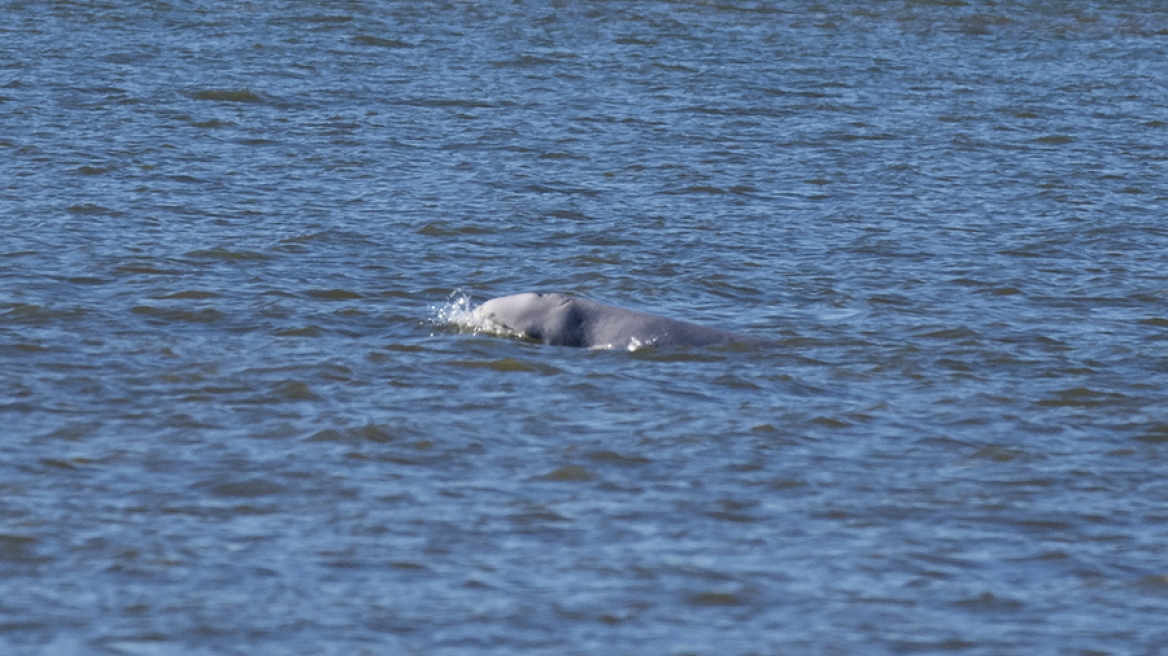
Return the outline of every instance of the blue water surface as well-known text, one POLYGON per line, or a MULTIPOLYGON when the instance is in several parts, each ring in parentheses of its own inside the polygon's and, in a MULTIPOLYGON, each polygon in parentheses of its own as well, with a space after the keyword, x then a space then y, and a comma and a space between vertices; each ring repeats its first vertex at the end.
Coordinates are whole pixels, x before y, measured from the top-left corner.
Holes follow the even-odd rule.
POLYGON ((1168 7, 1159 2, 908 0, 449 2, 31 2, 0 0, 0 652, 16 654, 963 654, 1159 654, 1168 652, 1168 225, 1168 7), (492 296, 552 290, 777 341, 780 347, 593 350, 550 346, 476 330, 466 312, 492 296))

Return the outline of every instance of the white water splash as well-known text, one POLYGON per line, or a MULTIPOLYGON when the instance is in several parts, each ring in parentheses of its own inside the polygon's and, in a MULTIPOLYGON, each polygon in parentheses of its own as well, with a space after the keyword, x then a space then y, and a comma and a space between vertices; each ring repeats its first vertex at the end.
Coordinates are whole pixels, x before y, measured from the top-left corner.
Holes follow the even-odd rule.
POLYGON ((439 325, 451 325, 477 332, 483 329, 478 324, 478 319, 475 313, 475 307, 470 296, 461 290, 456 290, 451 294, 446 303, 440 306, 430 306, 433 323, 439 325))
POLYGON ((438 306, 431 306, 434 324, 453 326, 464 332, 470 332, 475 334, 486 333, 514 337, 519 335, 492 321, 479 311, 479 305, 474 304, 470 296, 461 290, 455 290, 444 305, 438 306))

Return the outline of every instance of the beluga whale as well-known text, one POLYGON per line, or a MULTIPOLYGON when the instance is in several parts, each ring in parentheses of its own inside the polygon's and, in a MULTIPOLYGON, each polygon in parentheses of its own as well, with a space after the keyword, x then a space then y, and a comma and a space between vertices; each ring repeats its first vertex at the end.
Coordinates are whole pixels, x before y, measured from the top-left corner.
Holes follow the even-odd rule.
POLYGON ((732 332, 617 307, 595 301, 557 293, 533 293, 529 292, 489 299, 473 311, 477 318, 507 333, 546 344, 601 349, 623 349, 693 347, 740 345, 751 347, 775 347, 774 342, 732 332))

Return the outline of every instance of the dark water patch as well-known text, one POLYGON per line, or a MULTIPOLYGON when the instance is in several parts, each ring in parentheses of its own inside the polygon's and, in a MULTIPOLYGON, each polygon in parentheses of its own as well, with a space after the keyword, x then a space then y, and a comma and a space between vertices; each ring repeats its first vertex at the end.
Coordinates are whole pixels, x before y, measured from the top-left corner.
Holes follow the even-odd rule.
POLYGON ((45 434, 42 439, 73 441, 80 441, 94 434, 103 425, 98 422, 75 422, 53 430, 45 434))
POLYGON ((1016 287, 1008 286, 1004 286, 1002 287, 995 287, 984 289, 975 290, 974 294, 983 294, 995 296, 1011 296, 1023 294, 1022 290, 1016 287))
POLYGON ((39 563, 49 560, 47 556, 37 555, 36 550, 40 539, 31 535, 0 533, 0 564, 6 563, 20 565, 27 565, 39 563))
MULTIPOLYGON (((1074 529, 1076 525, 1072 522, 1046 519, 1027 519, 1011 522, 1025 530, 1032 530, 1045 533, 1060 534, 1074 529)), ((1053 486, 1056 481, 1038 480, 1036 481, 1029 481, 1011 482, 1011 484, 1026 487, 1042 488, 1053 486)))
POLYGON ((368 425, 341 430, 333 429, 325 429, 314 434, 307 440, 313 442, 332 442, 350 444, 358 444, 368 442, 383 444, 396 440, 395 432, 384 425, 368 424, 368 425))
POLYGON ((596 480, 597 476, 592 472, 586 468, 578 465, 566 465, 538 477, 539 480, 554 482, 590 482, 596 480))
POLYGON ((214 248, 210 249, 203 249, 186 252, 185 256, 190 258, 197 259, 229 261, 261 261, 271 259, 271 256, 260 252, 241 250, 235 250, 220 248, 214 248))
POLYGON ((890 134, 861 134, 850 132, 845 132, 829 136, 831 138, 843 142, 876 141, 887 141, 901 139, 900 135, 890 134))
POLYGON ((355 17, 351 15, 338 15, 317 14, 309 16, 299 16, 295 20, 310 23, 314 23, 327 25, 342 24, 346 24, 354 21, 355 17))
POLYGON ((775 491, 786 491, 808 487, 809 483, 805 480, 800 479, 780 478, 766 481, 766 487, 775 491))
POLYGON ((635 466, 649 464, 652 462, 649 458, 639 455, 626 455, 610 450, 598 450, 586 454, 587 459, 599 464, 609 464, 623 466, 635 466))
POLYGON ((1168 575, 1152 575, 1142 577, 1133 583, 1136 587, 1148 593, 1155 594, 1161 596, 1168 597, 1168 575))
POLYGON ((193 99, 219 102, 238 103, 261 103, 265 102, 264 98, 249 89, 239 89, 235 90, 225 89, 205 89, 201 90, 188 92, 188 95, 193 99))
MULTIPOLYGON (((179 174, 177 175, 170 176, 170 180, 179 183, 197 185, 205 185, 211 182, 207 179, 185 174, 179 174)), ((191 214, 198 212, 192 208, 179 208, 179 213, 184 214, 191 214)))
POLYGON ((8 344, 0 343, 0 351, 10 351, 19 354, 32 354, 45 353, 51 351, 51 348, 38 343, 21 342, 23 343, 14 343, 8 344))
POLYGON ((319 289, 317 290, 311 290, 304 292, 307 297, 319 300, 333 301, 358 300, 364 298, 361 294, 349 290, 339 289, 319 289))
POLYGON ((750 600, 750 595, 742 593, 718 591, 707 591, 692 594, 686 600, 688 604, 700 607, 726 607, 743 606, 748 604, 750 600))
POLYGON ((124 216, 124 213, 95 203, 82 203, 80 204, 70 205, 65 209, 70 213, 84 215, 99 215, 115 217, 119 217, 124 216))
POLYGON ((92 461, 88 459, 77 457, 72 458, 45 458, 40 461, 41 465, 48 468, 70 471, 76 471, 92 463, 92 461))
POLYGON ((721 521, 735 523, 746 524, 758 522, 759 518, 753 516, 748 514, 723 510, 709 511, 705 514, 711 518, 721 521))
POLYGON ((432 237, 452 237, 494 234, 497 230, 479 225, 467 224, 455 224, 445 221, 438 221, 427 223, 415 231, 419 234, 432 237))
POLYGON ((222 298, 221 294, 215 292, 199 290, 189 290, 185 291, 161 294, 153 298, 161 300, 202 300, 216 298, 222 298))
POLYGON ((716 186, 706 185, 694 185, 676 189, 668 189, 657 192, 664 195, 691 195, 689 194, 723 195, 728 193, 726 190, 716 186))
POLYGON ((231 498, 247 498, 271 496, 280 496, 287 492, 286 487, 266 479, 257 478, 234 481, 216 482, 206 484, 208 492, 215 496, 231 498))
POLYGON ((537 194, 556 194, 569 195, 600 196, 601 190, 575 186, 558 181, 553 181, 546 184, 535 184, 529 185, 524 188, 525 191, 537 194))
POLYGON ((932 330, 917 334, 916 337, 920 339, 935 340, 950 342, 955 344, 969 346, 975 346, 981 343, 981 335, 975 331, 967 327, 956 327, 954 328, 944 328, 932 330))
POLYGON ((418 571, 418 572, 431 570, 430 568, 424 564, 410 561, 394 561, 389 563, 389 567, 397 570, 412 571, 418 571))
POLYGON ((373 460, 377 462, 414 467, 436 467, 440 469, 449 463, 450 457, 444 452, 435 450, 433 441, 423 439, 401 444, 391 450, 378 452, 372 456, 354 452, 347 453, 348 458, 373 460))
POLYGON ((361 232, 331 229, 329 230, 317 231, 290 237, 282 238, 279 243, 281 247, 290 246, 313 247, 317 246, 350 247, 368 247, 373 246, 377 243, 368 235, 361 232))
POLYGON ((397 39, 391 39, 369 35, 357 35, 353 37, 353 41, 361 45, 383 48, 397 49, 415 47, 411 44, 397 39))
POLYGON ((1001 596, 988 592, 984 592, 970 598, 954 601, 952 605, 973 610, 989 610, 989 612, 1011 612, 1011 610, 1017 610, 1022 608, 1022 602, 1015 599, 1011 599, 1006 596, 1001 596))
POLYGON ((305 327, 278 329, 273 331, 273 335, 281 337, 311 337, 313 338, 326 336, 330 332, 319 326, 314 325, 304 326, 305 327))
POLYGON ((834 417, 820 416, 809 420, 808 425, 830 429, 843 429, 851 427, 852 423, 840 418, 834 417))
POLYGON ((560 370, 552 366, 542 363, 527 362, 511 358, 504 358, 499 360, 485 361, 475 361, 461 360, 451 361, 446 363, 454 367, 470 369, 484 369, 506 373, 535 373, 543 375, 554 375, 560 373, 560 370))
POLYGON ((1056 392, 1054 396, 1037 401, 1035 405, 1047 407, 1069 407, 1090 408, 1107 405, 1122 404, 1129 399, 1126 395, 1109 392, 1099 391, 1083 387, 1075 387, 1056 392))
MULTIPOLYGON (((493 61, 489 62, 491 66, 499 68, 534 68, 559 64, 560 60, 556 58, 527 55, 522 55, 513 59, 493 61)), ((570 58, 575 56, 569 54, 564 58, 570 58)))
POLYGON ((1140 433, 1136 438, 1138 441, 1150 444, 1168 444, 1168 423, 1161 423, 1149 427, 1140 433))
POLYGON ((117 274, 125 274, 155 276, 181 276, 186 274, 188 270, 176 268, 166 268, 157 263, 146 261, 115 266, 114 271, 117 274))
MULTIPOLYGON (((309 383, 299 380, 285 380, 272 383, 262 395, 249 395, 237 400, 238 403, 251 405, 256 404, 260 405, 320 400, 319 396, 313 392, 309 383)), ((252 391, 247 388, 236 390, 232 388, 225 388, 223 392, 240 391, 252 391)))
POLYGON ((86 176, 96 176, 105 174, 117 170, 117 166, 92 166, 86 165, 77 168, 76 172, 81 175, 86 176))
POLYGON ((170 428, 181 429, 221 430, 225 427, 222 424, 200 419, 185 413, 179 413, 168 417, 168 424, 170 428))
MULTIPOLYGON (((262 292, 261 296, 279 299, 295 299, 300 297, 293 292, 280 289, 269 289, 262 292)), ((274 311, 271 316, 285 316, 278 311, 274 311)))
POLYGON ((45 306, 36 304, 16 303, 0 307, 0 320, 7 323, 30 325, 43 325, 79 321, 91 312, 90 308, 49 305, 45 306))
POLYGON ((68 276, 61 279, 70 284, 77 285, 103 285, 112 282, 110 279, 102 277, 92 276, 68 276))
MULTIPOLYGON (((233 127, 238 125, 234 122, 229 120, 217 119, 216 118, 203 120, 190 120, 189 124, 193 127, 204 129, 213 129, 233 127)), ((196 181, 188 176, 188 179, 178 181, 196 181)))
MULTIPOLYGON (((735 350, 730 348, 721 349, 717 348, 687 350, 683 349, 663 349, 642 348, 631 351, 611 351, 611 353, 624 355, 633 359, 663 363, 677 363, 724 362, 735 354, 735 350)), ((757 352, 756 348, 751 352, 757 352)))
POLYGON ((498 104, 484 101, 456 98, 405 98, 407 99, 389 100, 391 104, 429 108, 479 109, 489 109, 511 105, 505 101, 498 104))
POLYGON ((520 527, 527 529, 536 529, 549 526, 563 525, 572 522, 569 518, 544 505, 528 502, 521 502, 513 505, 517 510, 509 515, 510 521, 520 527))
POLYGON ((987 460, 993 462, 1002 463, 1026 459, 1030 456, 1022 449, 1002 445, 990 444, 982 447, 972 454, 967 457, 971 460, 987 460))
MULTIPOLYGON (((892 645, 897 653, 961 653, 984 645, 982 643, 956 637, 947 637, 949 638, 925 639, 920 638, 895 640, 892 645)), ((930 0, 936 4, 944 4, 944 2, 953 2, 961 0, 930 0)))
POLYGON ((1034 139, 1035 143, 1050 145, 1063 145, 1071 143, 1075 141, 1075 137, 1070 135, 1058 134, 1052 134, 1034 139))
POLYGON ((140 306, 133 306, 130 310, 133 314, 149 318, 158 323, 182 323, 215 324, 223 321, 228 316, 221 311, 211 308, 190 309, 150 306, 140 306))
POLYGON ((39 255, 36 251, 28 250, 21 250, 19 251, 11 251, 3 253, 0 253, 0 257, 10 258, 14 259, 19 258, 26 258, 35 257, 39 255))

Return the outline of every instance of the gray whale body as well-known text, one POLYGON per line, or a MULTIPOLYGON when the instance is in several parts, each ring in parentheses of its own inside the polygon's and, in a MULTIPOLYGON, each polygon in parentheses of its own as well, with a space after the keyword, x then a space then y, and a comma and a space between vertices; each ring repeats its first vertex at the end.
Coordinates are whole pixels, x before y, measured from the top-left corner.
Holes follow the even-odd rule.
POLYGON ((556 293, 522 293, 487 300, 474 311, 478 316, 526 338, 552 345, 610 349, 697 347, 738 344, 756 347, 775 346, 771 341, 640 312, 623 309, 594 301, 556 293))

